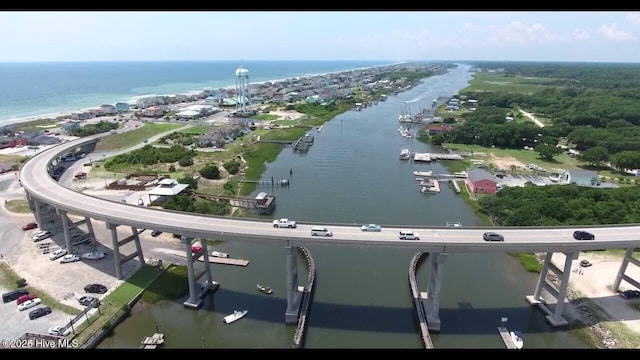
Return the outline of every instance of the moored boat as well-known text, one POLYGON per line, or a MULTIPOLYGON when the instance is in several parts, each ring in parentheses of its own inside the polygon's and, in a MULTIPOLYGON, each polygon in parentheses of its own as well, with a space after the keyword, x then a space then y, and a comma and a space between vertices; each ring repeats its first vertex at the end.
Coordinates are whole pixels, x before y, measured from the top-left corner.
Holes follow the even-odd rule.
POLYGON ((229 324, 238 320, 245 316, 248 312, 248 310, 235 310, 233 313, 228 315, 224 317, 223 321, 227 324, 229 324))
POLYGON ((227 253, 216 251, 212 251, 211 256, 216 257, 225 258, 229 258, 229 254, 227 253))
POLYGON ((267 294, 271 294, 273 293, 273 289, 270 288, 270 287, 257 284, 257 288, 261 291, 267 294))
POLYGON ((522 349, 524 344, 522 334, 521 332, 516 330, 517 331, 511 331, 510 333, 512 340, 515 345, 517 349, 522 349))
POLYGON ((432 176, 432 171, 415 171, 414 170, 413 175, 418 176, 423 176, 427 177, 432 176))
POLYGON ((402 149, 400 152, 400 160, 406 160, 410 159, 411 155, 410 150, 408 149, 402 149))

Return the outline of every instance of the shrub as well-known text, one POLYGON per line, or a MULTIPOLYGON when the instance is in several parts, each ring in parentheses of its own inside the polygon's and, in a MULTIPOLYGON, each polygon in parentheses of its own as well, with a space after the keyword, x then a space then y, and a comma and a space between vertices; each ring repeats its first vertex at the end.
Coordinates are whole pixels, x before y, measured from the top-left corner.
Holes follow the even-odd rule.
POLYGON ((27 283, 26 279, 22 278, 19 279, 15 281, 17 287, 22 288, 20 287, 24 287, 28 284, 27 283))

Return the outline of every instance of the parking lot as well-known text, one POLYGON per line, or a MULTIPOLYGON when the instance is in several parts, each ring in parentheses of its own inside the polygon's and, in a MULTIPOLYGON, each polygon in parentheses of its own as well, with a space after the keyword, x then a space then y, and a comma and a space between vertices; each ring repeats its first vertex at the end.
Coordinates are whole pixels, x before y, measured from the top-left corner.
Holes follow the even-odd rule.
MULTIPOLYGON (((69 322, 74 316, 65 313, 59 310, 53 309, 52 313, 33 320, 30 320, 28 315, 30 311, 46 305, 42 305, 23 311, 19 311, 15 300, 7 303, 0 303, 0 318, 3 322, 3 326, 0 327, 0 339, 17 339, 28 332, 33 333, 48 334, 48 329, 55 326, 63 326, 69 322)), ((0 292, 3 294, 14 289, 0 288, 0 292)))
POLYGON ((506 174, 501 178, 496 177, 497 183, 503 187, 511 187, 515 186, 524 187, 527 182, 530 182, 536 185, 540 186, 551 185, 556 185, 560 183, 554 182, 550 180, 548 176, 530 175, 516 175, 506 174))

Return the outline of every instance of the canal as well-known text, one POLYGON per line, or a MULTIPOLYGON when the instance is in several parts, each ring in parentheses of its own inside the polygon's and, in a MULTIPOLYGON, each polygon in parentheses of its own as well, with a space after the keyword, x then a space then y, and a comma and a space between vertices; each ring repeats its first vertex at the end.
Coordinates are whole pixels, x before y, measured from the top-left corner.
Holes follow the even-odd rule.
MULTIPOLYGON (((413 170, 432 170, 435 174, 448 172, 439 164, 418 164, 398 159, 401 148, 427 152, 433 149, 415 139, 403 138, 398 131, 398 117, 406 101, 413 113, 429 106, 439 96, 451 96, 466 86, 472 75, 464 64, 446 74, 432 77, 411 89, 361 111, 349 111, 326 123, 321 132, 311 131, 316 141, 307 153, 295 153, 289 148, 284 149, 274 162, 268 164, 261 180, 290 178, 289 188, 259 187, 253 195, 263 190, 277 195, 277 205, 272 218, 287 217, 298 221, 393 224, 400 225, 441 225, 455 220, 467 226, 482 224, 469 206, 446 185, 439 194, 421 194, 412 174, 413 170)), ((257 244, 223 243, 215 248, 251 262, 245 267, 212 264, 213 278, 221 283, 220 289, 197 311, 184 309, 181 301, 139 306, 99 348, 136 348, 142 338, 160 329, 166 334, 166 348, 288 348, 296 327, 284 325, 284 311, 286 307, 285 248, 257 244), (248 315, 236 323, 225 325, 221 318, 237 309, 248 309, 248 315), (265 295, 256 289, 257 282, 274 288, 273 295, 265 295)), ((410 260, 415 251, 403 249, 341 246, 314 246, 309 248, 317 266, 316 286, 305 342, 305 348, 421 348, 407 277, 410 260)), ((508 254, 482 254, 449 254, 445 267, 441 304, 441 333, 432 335, 435 348, 505 348, 496 329, 503 317, 508 317, 508 328, 523 331, 526 348, 586 348, 585 344, 567 332, 551 328, 545 321, 541 311, 528 305, 524 297, 533 293, 538 275, 525 272, 516 259, 508 254)), ((421 291, 427 290, 426 265, 417 273, 421 291)), ((300 262, 300 283, 307 278, 300 262)))

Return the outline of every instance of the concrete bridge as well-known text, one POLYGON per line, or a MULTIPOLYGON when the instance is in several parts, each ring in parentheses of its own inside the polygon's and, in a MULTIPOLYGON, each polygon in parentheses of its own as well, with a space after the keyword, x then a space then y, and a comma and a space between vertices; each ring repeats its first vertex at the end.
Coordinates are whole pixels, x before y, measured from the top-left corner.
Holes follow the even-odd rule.
POLYGON ((333 237, 311 237, 311 228, 318 223, 300 222, 295 229, 274 228, 270 221, 211 216, 162 210, 120 203, 84 194, 61 186, 51 176, 53 168, 65 152, 90 152, 102 135, 97 135, 64 143, 38 154, 25 163, 19 173, 19 179, 26 192, 29 203, 39 224, 46 229, 52 219, 61 219, 67 249, 72 250, 70 228, 74 226, 66 215, 68 213, 81 214, 93 240, 92 220, 104 221, 110 231, 117 277, 122 278, 121 264, 136 257, 145 262, 136 228, 147 228, 181 235, 187 258, 189 293, 185 306, 198 308, 209 287, 198 285, 197 280, 206 274, 206 285, 214 285, 209 266, 200 274, 195 274, 193 264, 196 258, 207 254, 206 242, 202 243, 201 253, 191 255, 191 240, 195 238, 209 238, 226 241, 260 242, 284 247, 287 266, 287 308, 285 312, 285 323, 294 323, 298 320, 301 295, 298 285, 296 256, 298 247, 318 244, 360 246, 401 247, 429 254, 429 278, 424 305, 429 331, 440 331, 439 307, 444 267, 448 253, 469 252, 545 252, 546 256, 537 286, 527 300, 530 304, 539 306, 547 315, 546 319, 554 326, 562 326, 568 323, 562 315, 572 262, 577 259, 580 251, 619 248, 627 250, 617 275, 613 282, 613 290, 617 291, 622 280, 640 288, 640 283, 624 274, 629 263, 640 266, 640 262, 632 257, 633 249, 640 247, 640 224, 627 225, 559 227, 487 227, 461 228, 385 225, 381 232, 364 232, 356 225, 322 223, 333 231, 333 237), (485 242, 482 233, 492 230, 504 234, 505 242, 485 242), (595 234, 595 240, 581 241, 572 238, 575 229, 584 229, 595 234), (420 234, 420 240, 399 240, 399 230, 412 230, 420 234), (554 252, 564 252, 566 260, 561 270, 550 262, 554 252), (120 254, 119 247, 131 241, 135 242, 137 251, 128 255, 120 254), (558 300, 554 309, 548 307, 542 296, 543 288, 558 300), (116 228, 124 225, 131 229, 131 235, 119 240, 116 228), (561 281, 557 288, 545 280, 549 271, 554 272, 561 281))

